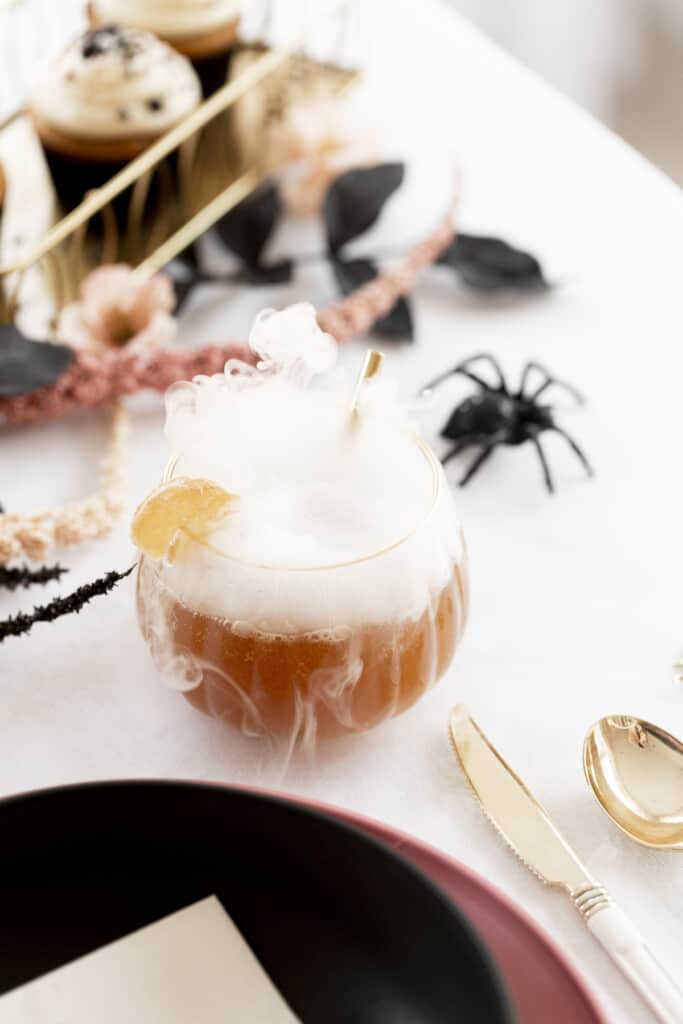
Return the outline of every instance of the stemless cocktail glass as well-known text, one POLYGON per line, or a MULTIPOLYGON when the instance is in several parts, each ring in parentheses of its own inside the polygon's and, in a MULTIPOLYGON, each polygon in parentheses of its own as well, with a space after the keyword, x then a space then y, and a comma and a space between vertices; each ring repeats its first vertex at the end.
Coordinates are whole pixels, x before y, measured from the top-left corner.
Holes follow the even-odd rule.
POLYGON ((367 730, 410 707, 446 671, 462 634, 467 614, 467 582, 464 546, 456 509, 441 466, 429 448, 413 434, 408 416, 392 394, 390 384, 366 388, 364 403, 349 416, 348 395, 334 384, 311 388, 309 370, 298 352, 287 351, 293 338, 316 364, 315 373, 327 372, 336 358, 336 345, 318 329, 313 308, 301 305, 257 318, 250 343, 261 358, 258 371, 227 366, 225 375, 198 379, 170 397, 167 432, 176 452, 159 495, 162 503, 187 486, 222 496, 230 503, 224 518, 207 528, 192 504, 185 505, 170 547, 139 544, 138 610, 141 629, 160 671, 195 707, 240 729, 244 734, 309 747, 319 738, 367 730))
POLYGON ((243 561, 188 532, 182 560, 174 565, 141 556, 138 578, 139 622, 159 670, 196 708, 241 729, 245 734, 305 744, 322 737, 365 731, 410 707, 447 670, 465 626, 468 600, 465 554, 454 502, 438 461, 427 447, 416 440, 424 459, 424 512, 411 531, 384 548, 348 562, 316 566, 272 566, 243 561))

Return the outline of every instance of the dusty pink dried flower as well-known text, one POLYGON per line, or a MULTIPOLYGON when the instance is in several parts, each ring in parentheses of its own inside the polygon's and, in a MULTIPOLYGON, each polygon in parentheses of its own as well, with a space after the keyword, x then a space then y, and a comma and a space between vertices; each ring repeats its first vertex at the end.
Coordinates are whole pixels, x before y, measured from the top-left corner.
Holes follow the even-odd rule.
POLYGON ((123 348, 138 352, 149 352, 170 341, 176 332, 176 322, 170 313, 175 304, 173 287, 169 278, 163 272, 146 279, 139 279, 130 267, 124 264, 112 264, 100 267, 90 273, 81 284, 80 300, 66 306, 60 313, 56 333, 59 340, 76 348, 102 351, 123 348))

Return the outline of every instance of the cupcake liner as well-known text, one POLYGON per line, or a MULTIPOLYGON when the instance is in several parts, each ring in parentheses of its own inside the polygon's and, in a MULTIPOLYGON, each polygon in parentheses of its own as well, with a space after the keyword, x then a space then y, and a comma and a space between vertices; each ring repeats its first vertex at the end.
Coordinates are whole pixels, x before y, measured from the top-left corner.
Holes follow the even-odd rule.
POLYGON ((166 37, 165 41, 190 60, 201 81, 203 94, 205 98, 211 95, 225 84, 229 75, 231 58, 238 40, 239 17, 220 29, 198 36, 171 39, 166 37))
MULTIPOLYGON (((54 187, 61 205, 67 210, 71 210, 81 202, 88 191, 103 186, 131 160, 145 149, 154 139, 89 140, 72 138, 44 124, 34 116, 34 126, 42 146, 54 187)), ((128 205, 127 193, 114 200, 114 204, 123 210, 128 205)))
MULTIPOLYGON (((59 202, 65 212, 71 211, 81 203, 89 191, 103 186, 129 163, 132 155, 127 159, 86 159, 82 152, 78 154, 54 147, 41 137, 45 157, 59 202)), ((163 188, 160 175, 177 175, 178 155, 174 151, 157 165, 157 171, 152 175, 145 203, 145 220, 153 216, 164 196, 168 197, 168 184, 163 188)), ((115 214, 120 230, 125 231, 127 224, 133 190, 132 185, 113 199, 110 205, 115 214)), ((102 219, 96 216, 90 220, 90 230, 97 233, 103 224, 102 219)))
POLYGON ((201 58, 190 59, 201 83, 203 95, 206 99, 225 85, 229 77, 231 60, 233 50, 201 58))

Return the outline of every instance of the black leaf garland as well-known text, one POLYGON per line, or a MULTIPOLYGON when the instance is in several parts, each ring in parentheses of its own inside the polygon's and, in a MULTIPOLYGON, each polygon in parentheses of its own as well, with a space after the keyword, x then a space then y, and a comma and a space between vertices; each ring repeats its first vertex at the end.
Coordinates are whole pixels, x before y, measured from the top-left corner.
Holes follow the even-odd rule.
POLYGON ((135 564, 123 572, 110 571, 94 581, 78 588, 70 595, 56 598, 43 606, 36 606, 31 613, 20 613, 0 621, 0 643, 9 637, 27 634, 35 624, 41 622, 51 622, 65 615, 79 612, 94 597, 107 594, 120 582, 132 573, 136 566, 135 564))
MULTIPOLYGON (((388 163, 366 168, 357 168, 343 174, 333 181, 327 192, 323 208, 328 250, 333 273, 342 294, 347 295, 373 279, 379 271, 371 260, 362 258, 344 259, 342 252, 344 246, 370 228, 378 219, 386 202, 403 182, 405 169, 402 163, 388 163)), ((399 299, 387 315, 374 323, 370 332, 388 340, 412 341, 414 337, 412 314, 407 298, 399 299)))
MULTIPOLYGON (((284 259, 268 265, 263 260, 263 253, 282 215, 282 202, 278 186, 273 182, 267 182, 226 213, 215 225, 216 234, 230 251, 240 259, 243 268, 235 275, 219 276, 206 271, 201 265, 196 247, 191 247, 165 267, 175 283, 176 313, 182 308, 194 287, 200 283, 221 281, 244 282, 253 286, 287 284, 293 279, 296 266, 295 259, 284 259)), ((322 257, 334 262, 338 260, 350 265, 349 272, 333 270, 343 294, 347 294, 376 275, 378 269, 367 260, 363 266, 374 268, 371 276, 356 260, 344 261, 340 253, 341 247, 367 229, 377 220, 386 201, 401 184, 404 176, 404 164, 392 163, 346 172, 335 180, 328 190, 324 211, 327 235, 327 252, 322 257), (354 279, 358 282, 352 286, 349 282, 354 279)), ((386 338, 412 338, 412 319, 406 300, 399 300, 395 308, 375 327, 375 332, 386 338)))
POLYGON ((477 291, 488 293, 507 291, 526 291, 548 288, 540 263, 533 255, 512 246, 504 240, 495 237, 470 235, 460 233, 441 255, 438 262, 454 269, 468 286, 477 291))
POLYGON ((190 270, 198 271, 200 267, 200 261, 197 242, 193 242, 184 250, 180 253, 179 258, 190 270))
POLYGON ((201 278, 201 273, 192 247, 176 258, 164 268, 173 283, 175 302, 174 312, 177 316, 184 306, 190 294, 201 278), (192 256, 188 255, 192 250, 192 256))
POLYGON ((51 581, 58 580, 69 570, 57 564, 53 566, 43 566, 34 570, 25 565, 9 568, 5 566, 0 567, 0 589, 5 589, 12 592, 20 587, 27 589, 34 585, 44 585, 51 581))
POLYGON ((244 263, 247 281, 252 284, 285 283, 291 280, 293 269, 292 261, 286 260, 271 266, 263 263, 263 252, 282 214, 282 202, 278 188, 274 182, 266 182, 224 215, 214 226, 223 243, 244 263))
POLYGON ((260 265, 263 251, 280 216, 282 205, 279 193, 274 183, 268 182, 257 189, 226 213, 215 225, 217 231, 223 241, 247 266, 256 267, 260 265))
MULTIPOLYGON (((262 285, 285 284, 293 279, 298 262, 327 259, 341 293, 347 295, 373 278, 377 272, 376 262, 368 258, 345 258, 343 248, 377 222, 386 202, 404 180, 404 164, 395 162, 350 170, 336 178, 329 187, 323 207, 326 236, 326 253, 265 263, 262 256, 283 213, 281 197, 276 182, 267 182, 227 213, 215 225, 217 237, 238 257, 242 265, 236 274, 217 276, 202 267, 198 246, 194 243, 166 267, 174 283, 177 314, 181 311, 196 284, 217 281, 262 285)), ((439 258, 439 263, 451 267, 467 286, 484 295, 508 292, 526 293, 550 288, 537 257, 495 237, 459 234, 439 258)), ((19 396, 53 384, 70 365, 75 353, 69 346, 29 339, 13 324, 0 324, 0 398, 19 396)), ((408 297, 399 299, 391 311, 374 325, 372 331, 387 340, 413 340, 413 319, 408 297)))
POLYGON ((66 346, 49 342, 37 341, 26 338, 14 324, 0 324, 0 398, 27 394, 37 389, 53 384, 74 359, 74 351, 66 346))
POLYGON ((245 281, 249 284, 257 286, 264 285, 285 284, 292 281, 294 273, 294 260, 286 259, 266 266, 260 265, 256 267, 246 266, 240 279, 245 281))
MULTIPOLYGON (((375 260, 365 257, 346 258, 343 248, 372 226, 380 216, 386 202, 402 184, 405 171, 403 163, 386 163, 347 171, 334 180, 328 188, 322 211, 326 236, 326 253, 281 260, 272 264, 263 263, 263 253, 282 215, 282 202, 276 182, 267 182, 226 214, 216 225, 216 234, 241 262, 241 268, 237 273, 219 276, 202 269, 195 246, 186 251, 167 268, 175 279, 177 310, 181 308, 194 286, 204 281, 243 282, 253 286, 289 283, 293 278, 298 264, 327 259, 340 292, 347 296, 374 278, 379 271, 375 260)), ((537 258, 497 237, 459 234, 439 258, 439 263, 451 267, 467 286, 482 294, 540 291, 549 287, 537 258)), ((413 316, 408 296, 399 299, 389 313, 372 325, 372 333, 391 341, 412 341, 414 337, 413 316)))
POLYGON ((400 186, 404 179, 404 165, 400 163, 387 163, 365 168, 357 168, 344 173, 335 179, 328 189, 323 206, 323 212, 329 253, 336 255, 349 242, 365 232, 377 221, 387 200, 400 186))
MULTIPOLYGON (((372 280, 378 274, 378 267, 369 259, 358 258, 349 260, 333 257, 331 261, 332 270, 341 292, 346 295, 372 280)), ((407 300, 401 297, 387 315, 377 320, 372 327, 372 332, 379 337, 392 341, 405 340, 412 340, 414 336, 413 320, 410 306, 407 300)))

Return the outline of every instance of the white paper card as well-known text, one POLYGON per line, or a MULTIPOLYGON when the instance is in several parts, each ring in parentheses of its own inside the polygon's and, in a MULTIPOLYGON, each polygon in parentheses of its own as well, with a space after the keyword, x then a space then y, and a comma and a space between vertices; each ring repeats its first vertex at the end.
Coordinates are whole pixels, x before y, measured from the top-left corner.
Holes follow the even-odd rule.
POLYGON ((182 1024, 295 1024, 296 1019, 216 897, 212 896, 85 956, 0 997, 0 1024, 182 1024))

